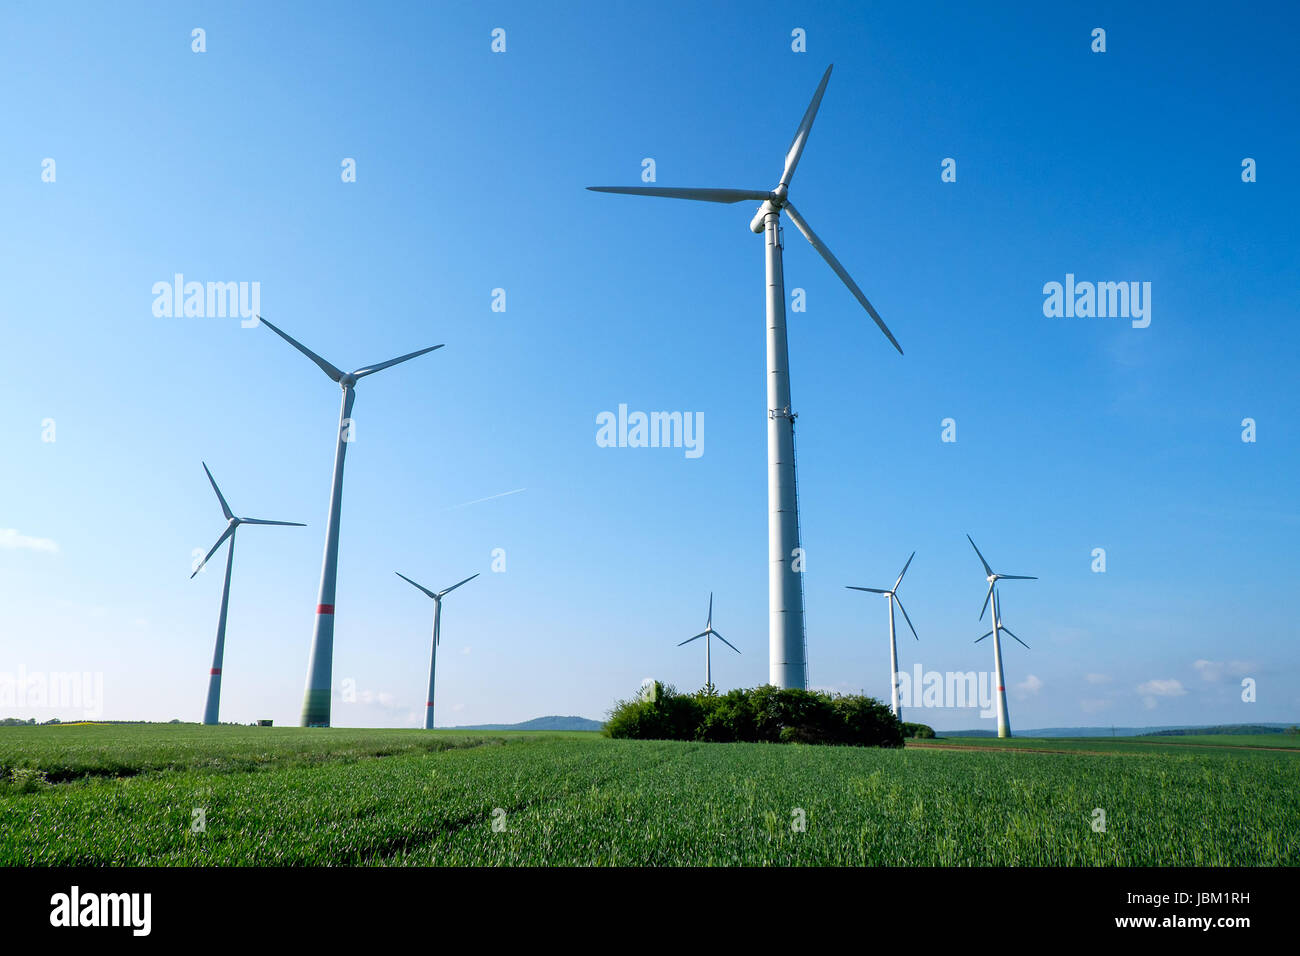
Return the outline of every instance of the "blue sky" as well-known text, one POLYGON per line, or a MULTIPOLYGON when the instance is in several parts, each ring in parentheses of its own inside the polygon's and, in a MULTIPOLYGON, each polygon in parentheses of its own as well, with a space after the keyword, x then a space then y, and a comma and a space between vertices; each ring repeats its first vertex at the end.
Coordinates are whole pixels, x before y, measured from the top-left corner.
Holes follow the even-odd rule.
MULTIPOLYGON (((336 726, 419 726, 433 607, 392 571, 437 588, 485 572, 446 601, 439 665, 439 725, 518 720, 550 712, 598 717, 650 675, 691 689, 702 682, 702 649, 675 646, 702 627, 710 590, 718 627, 744 654, 714 654, 721 687, 761 684, 767 678, 766 509, 762 239, 746 230, 754 209, 592 194, 586 184, 639 184, 643 158, 655 159, 658 184, 772 188, 797 123, 827 63, 836 67, 790 196, 876 305, 907 352, 900 358, 795 229, 785 229, 786 288, 806 290, 807 312, 789 315, 812 684, 888 697, 885 606, 843 585, 888 586, 911 551, 918 552, 901 593, 923 640, 903 642, 900 665, 944 672, 991 668, 978 614, 984 584, 968 531, 997 569, 1041 577, 1004 588, 1004 619, 1034 649, 1005 648, 1012 727, 1296 720, 1300 712, 1297 654, 1297 239, 1295 10, 1282 4, 1241 12, 1197 4, 1137 11, 1124 4, 1021 5, 993 15, 962 6, 574 4, 206 5, 136 7, 9 5, 0 16, 0 248, 7 276, 0 311, 8 379, 0 429, 0 672, 102 672, 105 718, 198 720, 206 689, 224 557, 188 581, 193 549, 208 549, 223 523, 199 462, 207 461, 237 513, 310 525, 241 530, 234 571, 221 718, 297 723, 316 599, 339 390, 270 332, 229 318, 155 317, 153 283, 172 279, 259 282, 262 314, 337 365, 355 368, 441 341, 447 348, 360 383, 344 495, 334 675, 357 688, 358 701, 333 705, 336 726), (628 407, 704 413, 704 453, 596 446, 596 415, 628 407), (1044 317, 1042 285, 1070 274, 1081 280, 1151 282, 1153 321, 1044 317), (1090 52, 1092 28, 1107 30, 1107 52, 1090 52), (1257 160, 1258 182, 1242 183, 1242 158, 1257 160), (939 181, 943 158, 957 160, 957 182, 939 181), (1257 701, 1240 701, 1242 676, 1257 681, 1257 701), (806 30, 807 53, 791 51, 792 29, 806 30), (941 442, 942 419, 956 420, 957 442, 941 442), (357 182, 341 182, 343 159, 356 159, 357 182), (191 52, 193 28, 206 30, 206 53, 191 52), (1240 440, 1245 417, 1257 421, 1257 442, 1240 440), (1090 571, 1096 547, 1106 548, 1107 572, 1090 571)), ((991 725, 969 710, 911 711, 939 729, 991 725)), ((68 708, 6 707, 6 714, 69 717, 68 708)))

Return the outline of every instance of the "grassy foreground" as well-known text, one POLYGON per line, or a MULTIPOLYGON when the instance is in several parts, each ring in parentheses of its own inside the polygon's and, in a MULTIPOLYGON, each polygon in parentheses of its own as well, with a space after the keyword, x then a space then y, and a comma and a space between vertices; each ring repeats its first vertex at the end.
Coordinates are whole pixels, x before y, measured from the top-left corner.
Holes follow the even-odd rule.
POLYGON ((791 745, 616 741, 589 734, 156 726, 3 727, 0 736, 0 864, 620 865, 1300 865, 1300 754, 1184 737, 1153 744, 1131 740, 941 740, 901 751, 791 745), (1105 811, 1106 832, 1093 830, 1096 807, 1105 811))

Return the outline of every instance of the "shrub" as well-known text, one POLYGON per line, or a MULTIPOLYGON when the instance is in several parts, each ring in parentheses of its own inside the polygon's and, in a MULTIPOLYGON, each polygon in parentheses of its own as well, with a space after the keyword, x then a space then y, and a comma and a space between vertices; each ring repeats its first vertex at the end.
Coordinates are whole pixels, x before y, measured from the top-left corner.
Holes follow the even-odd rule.
POLYGON ((905 738, 928 739, 934 739, 936 736, 934 730, 927 725, 918 723, 903 722, 903 733, 905 738))
POLYGON ((674 688, 656 682, 635 698, 616 702, 603 729, 606 735, 614 738, 695 740, 715 742, 770 742, 895 747, 902 747, 903 727, 885 705, 873 698, 857 695, 838 695, 764 685, 754 689, 737 689, 720 696, 707 689, 693 695, 680 694, 674 688))
POLYGON ((606 736, 631 739, 695 739, 695 731, 700 722, 702 708, 696 697, 680 694, 670 685, 654 682, 651 688, 628 700, 618 701, 602 731, 606 736))

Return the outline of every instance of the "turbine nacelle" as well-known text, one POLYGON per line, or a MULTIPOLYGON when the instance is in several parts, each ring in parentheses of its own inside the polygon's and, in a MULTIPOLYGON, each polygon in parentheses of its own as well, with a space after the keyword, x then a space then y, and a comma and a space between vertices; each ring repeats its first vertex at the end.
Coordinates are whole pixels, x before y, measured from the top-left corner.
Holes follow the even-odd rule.
POLYGON ((751 222, 750 227, 751 231, 757 234, 762 234, 765 230, 765 224, 768 216, 774 214, 779 214, 780 207, 774 203, 770 198, 761 204, 751 222))

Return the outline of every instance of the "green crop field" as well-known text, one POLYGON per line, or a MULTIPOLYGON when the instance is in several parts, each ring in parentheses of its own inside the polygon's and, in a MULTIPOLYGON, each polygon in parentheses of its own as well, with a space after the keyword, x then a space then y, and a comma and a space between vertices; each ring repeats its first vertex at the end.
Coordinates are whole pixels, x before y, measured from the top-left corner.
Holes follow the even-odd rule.
POLYGON ((1121 738, 1029 740, 943 739, 899 751, 791 745, 613 741, 590 734, 262 728, 135 725, 0 728, 0 864, 617 865, 1300 865, 1300 754, 1293 738, 1121 738), (1105 810, 1105 832, 1093 829, 1096 809, 1105 810))

